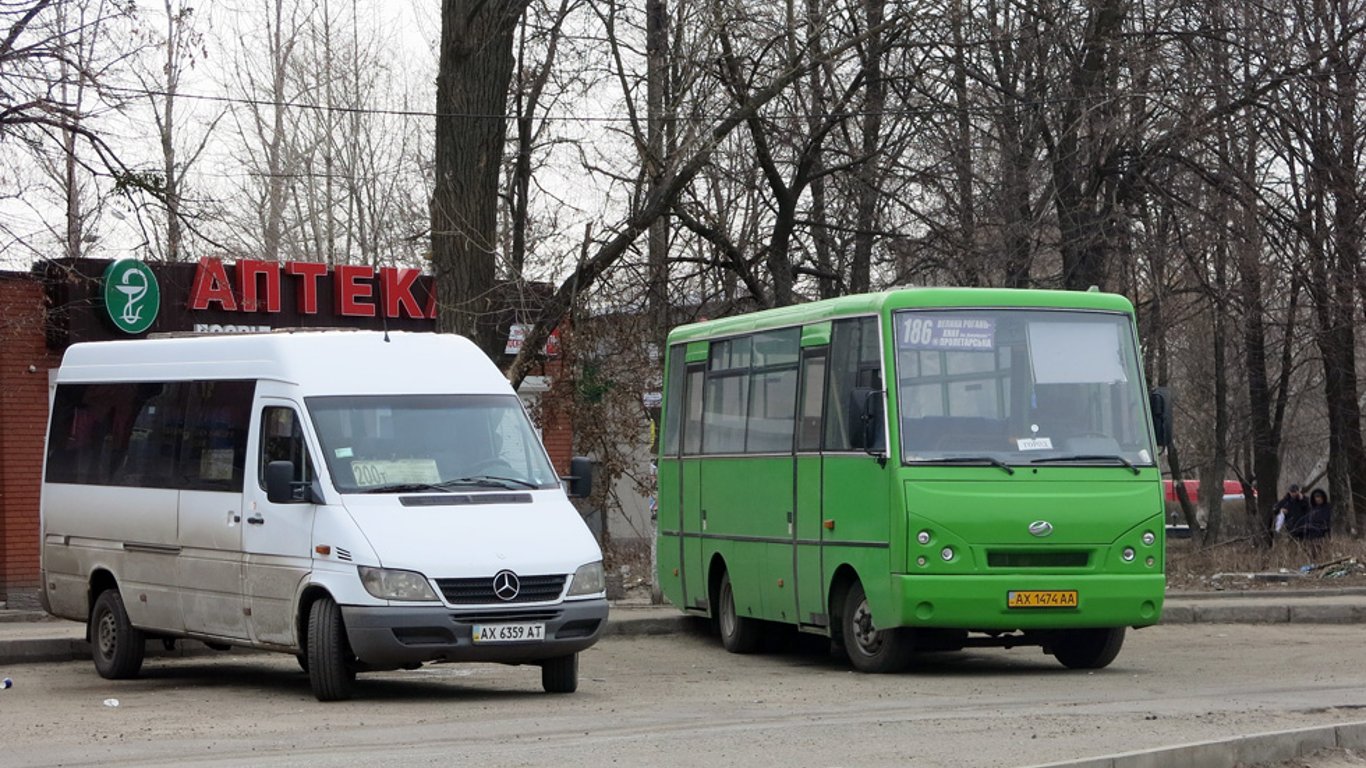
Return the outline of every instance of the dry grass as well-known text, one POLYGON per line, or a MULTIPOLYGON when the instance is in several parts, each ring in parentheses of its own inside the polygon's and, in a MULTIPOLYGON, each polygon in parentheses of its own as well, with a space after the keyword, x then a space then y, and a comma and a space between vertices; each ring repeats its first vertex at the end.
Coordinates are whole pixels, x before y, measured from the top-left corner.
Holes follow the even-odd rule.
POLYGON ((1193 539, 1168 539, 1167 579, 1170 590, 1242 589, 1324 589, 1366 586, 1366 541, 1339 536, 1325 542, 1316 556, 1305 545, 1287 537, 1278 539, 1269 550, 1248 539, 1237 539, 1206 548, 1193 539), (1255 578, 1245 578, 1240 574, 1260 574, 1255 578), (1315 566, 1306 571, 1304 566, 1315 566))

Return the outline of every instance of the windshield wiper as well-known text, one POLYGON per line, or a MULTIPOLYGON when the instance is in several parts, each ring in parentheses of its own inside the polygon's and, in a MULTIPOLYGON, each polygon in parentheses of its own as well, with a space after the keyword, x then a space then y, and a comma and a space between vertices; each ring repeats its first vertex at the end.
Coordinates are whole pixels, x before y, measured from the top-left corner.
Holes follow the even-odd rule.
POLYGON ((1067 462, 1076 461, 1111 461, 1118 462, 1132 471, 1134 475, 1138 475, 1142 472, 1136 465, 1121 456, 1112 454, 1097 454, 1093 455, 1075 455, 1034 458, 1031 463, 1067 462))
POLYGON ((466 486, 540 489, 541 485, 522 479, 489 475, 479 475, 444 481, 438 485, 443 490, 453 487, 466 486))
POLYGON ((969 456, 965 457, 944 457, 928 459, 919 459, 908 462, 914 464, 939 464, 988 465, 997 467, 1003 470, 1009 475, 1013 475, 1015 471, 1010 465, 998 458, 987 456, 969 456))
POLYGON ((450 493, 450 489, 443 487, 445 484, 413 483, 392 483, 360 488, 355 492, 368 494, 383 493, 430 492, 450 493))

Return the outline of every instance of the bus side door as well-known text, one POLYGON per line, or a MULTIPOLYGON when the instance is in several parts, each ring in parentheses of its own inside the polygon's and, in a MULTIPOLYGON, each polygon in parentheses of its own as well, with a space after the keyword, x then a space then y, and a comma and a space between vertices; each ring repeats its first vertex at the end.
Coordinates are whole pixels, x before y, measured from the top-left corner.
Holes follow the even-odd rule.
POLYGON ((687 368, 684 397, 683 458, 681 462, 681 495, 679 501, 680 517, 679 534, 682 549, 681 562, 684 608, 707 608, 707 576, 704 568, 701 511, 701 433, 705 366, 705 362, 689 364, 687 368))
POLYGON ((829 627, 821 558, 822 526, 822 458, 821 454, 822 414, 825 391, 828 347, 803 349, 799 375, 798 411, 795 460, 793 548, 797 621, 800 625, 829 627))

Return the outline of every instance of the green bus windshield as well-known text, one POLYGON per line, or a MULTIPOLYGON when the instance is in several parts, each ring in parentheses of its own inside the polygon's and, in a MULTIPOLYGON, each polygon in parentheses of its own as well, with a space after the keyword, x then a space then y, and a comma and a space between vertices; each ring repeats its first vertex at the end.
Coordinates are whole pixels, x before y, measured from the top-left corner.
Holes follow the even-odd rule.
POLYGON ((953 459, 991 459, 1011 464, 1118 462, 1136 467, 1154 465, 1154 454, 1134 339, 1128 315, 1107 312, 1022 309, 938 309, 898 311, 894 316, 896 378, 904 463, 952 463, 953 459))

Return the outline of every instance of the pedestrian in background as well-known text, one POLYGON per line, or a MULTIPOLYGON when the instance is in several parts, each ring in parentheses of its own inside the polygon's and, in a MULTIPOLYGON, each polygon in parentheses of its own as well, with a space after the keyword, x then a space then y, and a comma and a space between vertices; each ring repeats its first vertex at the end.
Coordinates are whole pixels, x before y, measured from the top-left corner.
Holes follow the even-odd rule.
POLYGON ((1323 545, 1331 535, 1331 522, 1332 510, 1327 493, 1321 488, 1314 488, 1309 497, 1309 510, 1303 521, 1299 538, 1304 542, 1312 559, 1316 561, 1320 559, 1323 545))
POLYGON ((1277 530, 1283 530, 1291 534, 1294 538, 1299 539, 1304 522, 1309 512, 1309 501, 1304 495, 1300 485, 1291 483, 1287 495, 1278 502, 1273 509, 1277 514, 1277 530))

